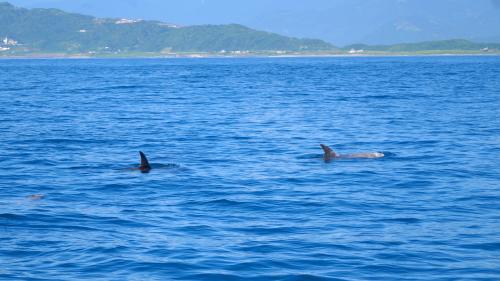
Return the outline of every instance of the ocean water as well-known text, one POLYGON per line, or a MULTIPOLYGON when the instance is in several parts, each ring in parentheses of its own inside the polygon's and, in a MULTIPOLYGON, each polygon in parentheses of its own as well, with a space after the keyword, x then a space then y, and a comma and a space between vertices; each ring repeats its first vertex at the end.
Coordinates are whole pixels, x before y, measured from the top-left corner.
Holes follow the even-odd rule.
POLYGON ((500 57, 487 57, 413 57, 92 60, 0 60, 0 280, 500 280, 500 57), (321 142, 341 153, 381 151, 386 158, 322 161, 321 142), (146 175, 130 168, 139 166, 138 150, 146 152, 155 169, 146 175))

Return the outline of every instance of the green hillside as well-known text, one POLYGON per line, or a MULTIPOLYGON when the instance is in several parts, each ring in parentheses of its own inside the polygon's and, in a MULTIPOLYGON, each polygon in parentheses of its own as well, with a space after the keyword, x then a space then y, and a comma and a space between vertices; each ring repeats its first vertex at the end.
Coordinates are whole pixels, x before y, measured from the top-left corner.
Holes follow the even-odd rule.
POLYGON ((78 14, 68 13, 55 9, 27 9, 15 7, 3 1, 0 5, 0 38, 7 38, 13 40, 9 43, 0 42, 0 46, 3 53, 65 53, 73 54, 100 53, 123 53, 146 52, 158 53, 175 52, 268 51, 322 51, 335 49, 332 45, 320 40, 300 39, 287 37, 276 34, 254 30, 240 25, 209 25, 180 27, 156 21, 141 21, 114 19, 101 19, 78 14))
POLYGON ((367 51, 400 53, 409 52, 424 52, 455 51, 484 52, 500 50, 500 44, 496 43, 477 43, 465 40, 457 39, 455 40, 431 41, 427 42, 386 45, 375 45, 355 44, 344 47, 343 50, 347 51, 352 49, 357 50, 362 50, 367 51))
POLYGON ((28 9, 16 7, 6 2, 0 2, 0 56, 27 56, 31 55, 76 56, 115 56, 122 57, 147 56, 216 54, 221 55, 272 55, 289 54, 296 55, 307 54, 311 55, 366 54, 384 55, 407 54, 477 54, 500 53, 500 43, 477 43, 464 40, 451 40, 389 45, 375 45, 355 44, 339 49, 330 44, 320 40, 291 38, 272 33, 254 30, 244 26, 235 24, 223 25, 203 25, 182 27, 157 21, 149 21, 125 19, 101 18, 65 12, 57 9, 28 9))

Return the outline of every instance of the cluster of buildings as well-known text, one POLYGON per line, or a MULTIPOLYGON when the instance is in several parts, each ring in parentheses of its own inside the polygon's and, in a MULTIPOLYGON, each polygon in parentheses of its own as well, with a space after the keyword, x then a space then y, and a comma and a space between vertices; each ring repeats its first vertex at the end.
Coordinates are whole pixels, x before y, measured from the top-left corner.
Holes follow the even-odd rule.
POLYGON ((11 47, 14 46, 18 45, 18 41, 15 40, 6 36, 5 38, 1 40, 0 45, 0 51, 5 51, 10 50, 11 47))
POLYGON ((362 49, 357 50, 355 49, 350 49, 348 53, 351 54, 359 54, 364 53, 364 50, 362 49))
POLYGON ((120 19, 115 22, 115 24, 131 24, 140 22, 143 20, 137 19, 139 20, 131 19, 120 19))
POLYGON ((218 53, 222 54, 226 54, 239 55, 243 55, 248 54, 251 52, 247 50, 243 51, 238 50, 234 51, 230 51, 222 50, 218 53))
POLYGON ((228 50, 222 50, 217 53, 220 55, 228 55, 232 56, 233 55, 238 56, 255 54, 262 53, 260 54, 273 55, 286 55, 294 52, 283 50, 278 50, 260 51, 240 50, 226 51, 228 50))
POLYGON ((18 44, 18 41, 15 40, 11 38, 9 38, 6 36, 2 41, 3 45, 12 46, 14 46, 18 44))

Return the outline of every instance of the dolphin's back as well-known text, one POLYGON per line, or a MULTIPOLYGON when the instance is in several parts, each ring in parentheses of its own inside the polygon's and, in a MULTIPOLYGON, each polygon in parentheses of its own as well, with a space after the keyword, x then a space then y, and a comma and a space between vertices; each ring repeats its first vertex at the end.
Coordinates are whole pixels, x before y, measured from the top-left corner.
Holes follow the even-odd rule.
POLYGON ((381 158, 385 156, 383 153, 377 152, 370 152, 368 153, 356 153, 350 154, 340 155, 340 158, 381 158))

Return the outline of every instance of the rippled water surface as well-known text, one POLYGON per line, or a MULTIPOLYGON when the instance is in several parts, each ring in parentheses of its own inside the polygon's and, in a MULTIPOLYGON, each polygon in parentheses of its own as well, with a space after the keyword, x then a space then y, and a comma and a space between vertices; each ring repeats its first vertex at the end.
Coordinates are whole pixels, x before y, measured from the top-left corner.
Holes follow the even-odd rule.
POLYGON ((307 58, 122 60, 0 60, 0 277, 7 280, 412 280, 500 279, 500 57, 398 57, 390 58, 307 58), (339 153, 382 151, 388 156, 381 159, 357 159, 322 162, 320 143, 330 144, 339 153), (156 168, 146 175, 130 169, 139 165, 139 151, 144 151, 156 168))

